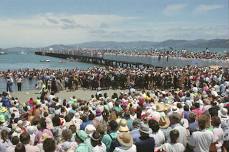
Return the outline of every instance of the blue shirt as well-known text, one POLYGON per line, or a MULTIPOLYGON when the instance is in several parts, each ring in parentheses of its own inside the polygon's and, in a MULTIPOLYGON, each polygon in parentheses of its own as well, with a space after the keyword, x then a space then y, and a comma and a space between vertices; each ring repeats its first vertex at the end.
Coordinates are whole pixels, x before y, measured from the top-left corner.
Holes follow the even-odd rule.
POLYGON ((155 142, 154 138, 150 137, 146 138, 143 138, 141 137, 137 139, 135 144, 137 148, 137 152, 154 152, 155 142))
POLYGON ((3 97, 1 101, 2 102, 2 106, 9 108, 12 106, 10 102, 9 98, 5 97, 3 97))
POLYGON ((133 129, 131 132, 131 134, 133 138, 134 143, 137 141, 140 136, 140 134, 139 129, 133 129))

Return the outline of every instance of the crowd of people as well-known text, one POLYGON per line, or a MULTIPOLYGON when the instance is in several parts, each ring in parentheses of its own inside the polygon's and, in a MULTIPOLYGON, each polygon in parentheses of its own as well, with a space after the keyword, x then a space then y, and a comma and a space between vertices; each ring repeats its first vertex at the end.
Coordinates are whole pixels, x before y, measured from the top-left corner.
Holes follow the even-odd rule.
POLYGON ((144 69, 131 69, 94 67, 86 71, 74 70, 52 70, 48 69, 40 70, 9 71, 5 72, 1 72, 0 76, 12 79, 19 78, 28 79, 36 79, 40 81, 42 85, 40 95, 36 99, 28 97, 28 101, 19 101, 17 97, 12 97, 10 92, 3 92, 0 96, 0 152, 32 152, 132 152, 204 152, 225 152, 229 151, 229 86, 228 72, 223 69, 218 67, 193 67, 189 66, 184 68, 144 69), (65 88, 71 90, 78 87, 89 88, 98 90, 96 94, 91 96, 90 100, 79 99, 74 96, 64 99, 55 95, 58 90, 57 81, 65 88), (111 96, 107 95, 106 90, 102 90, 107 87, 107 89, 114 88, 128 88, 128 92, 123 92, 119 94, 115 93, 111 96), (109 76, 109 81, 101 81, 109 76), (92 80, 96 80, 96 86, 92 80), (77 80, 76 85, 73 80, 77 80))
POLYGON ((197 59, 212 59, 225 60, 229 59, 229 56, 228 58, 227 54, 220 54, 216 52, 211 52, 207 49, 206 51, 188 51, 184 49, 180 50, 175 50, 171 49, 169 50, 156 50, 138 51, 109 51, 111 52, 107 51, 103 54, 105 55, 110 54, 115 55, 119 55, 136 56, 155 56, 160 58, 161 57, 169 57, 167 58, 173 57, 180 58, 197 59))
POLYGON ((140 89, 178 89, 176 88, 185 89, 189 89, 194 86, 198 85, 202 87, 206 85, 205 81, 210 81, 210 79, 213 79, 212 83, 217 85, 221 82, 229 79, 228 69, 226 69, 215 67, 205 67, 188 66, 180 68, 176 67, 164 68, 125 68, 103 67, 93 67, 87 70, 77 70, 79 69, 65 70, 43 69, 39 70, 33 69, 31 70, 5 71, 0 72, 0 77, 6 79, 6 90, 12 92, 12 86, 14 81, 17 86, 20 92, 23 84, 23 79, 32 80, 36 80, 36 88, 41 89, 47 89, 56 93, 57 92, 65 89, 70 91, 77 90, 79 87, 93 90, 100 89, 127 89, 131 88, 140 89))
POLYGON ((76 49, 70 50, 54 50, 56 51, 43 50, 43 52, 53 52, 58 53, 56 52, 67 54, 77 55, 88 56, 92 56, 103 57, 107 55, 111 55, 118 56, 116 55, 129 56, 145 56, 150 57, 150 56, 154 57, 158 57, 158 59, 160 59, 164 57, 169 58, 176 57, 174 58, 194 59, 209 59, 224 60, 224 61, 229 59, 228 52, 220 53, 216 51, 209 51, 207 47, 205 51, 196 51, 198 50, 193 51, 184 49, 179 50, 173 49, 174 48, 160 50, 154 49, 139 50, 139 49, 126 50, 118 49, 81 49, 82 48, 75 50, 76 49))

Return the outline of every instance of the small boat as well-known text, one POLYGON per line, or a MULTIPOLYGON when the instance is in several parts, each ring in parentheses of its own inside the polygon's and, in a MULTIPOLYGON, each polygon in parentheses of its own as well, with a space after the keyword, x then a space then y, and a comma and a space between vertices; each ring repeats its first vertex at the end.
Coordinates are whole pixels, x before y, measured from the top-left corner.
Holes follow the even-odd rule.
POLYGON ((23 55, 26 53, 23 51, 21 51, 20 54, 23 55))
POLYGON ((40 60, 40 62, 49 62, 51 61, 47 59, 45 60, 40 60))
POLYGON ((65 61, 59 61, 59 63, 65 63, 65 61))
POLYGON ((1 50, 0 55, 4 55, 8 53, 2 51, 1 50))

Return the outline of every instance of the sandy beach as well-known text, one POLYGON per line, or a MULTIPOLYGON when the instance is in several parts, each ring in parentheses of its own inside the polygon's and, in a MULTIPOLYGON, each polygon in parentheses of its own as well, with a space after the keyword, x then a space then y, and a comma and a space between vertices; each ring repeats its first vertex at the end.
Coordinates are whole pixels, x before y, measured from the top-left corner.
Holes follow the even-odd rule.
MULTIPOLYGON (((65 90, 59 92, 55 95, 61 99, 68 99, 73 96, 74 96, 78 99, 90 100, 92 94, 95 95, 97 91, 93 90, 84 89, 80 89, 75 91, 70 92, 65 90)), ((14 92, 11 93, 12 98, 13 97, 17 97, 18 98, 20 102, 24 102, 31 98, 31 97, 36 98, 40 96, 39 91, 40 90, 32 90, 30 91, 14 92)), ((115 90, 109 89, 111 90, 102 90, 102 93, 107 93, 109 97, 115 92, 119 94, 121 92, 126 92, 129 90, 115 90)))

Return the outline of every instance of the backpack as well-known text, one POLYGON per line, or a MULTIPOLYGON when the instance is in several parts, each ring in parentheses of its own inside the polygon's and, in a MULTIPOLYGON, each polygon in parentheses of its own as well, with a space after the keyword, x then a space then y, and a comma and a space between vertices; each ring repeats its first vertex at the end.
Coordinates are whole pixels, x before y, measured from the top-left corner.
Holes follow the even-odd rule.
POLYGON ((112 140, 110 147, 109 152, 113 152, 115 148, 120 146, 120 145, 117 139, 112 137, 110 134, 108 134, 112 140))

